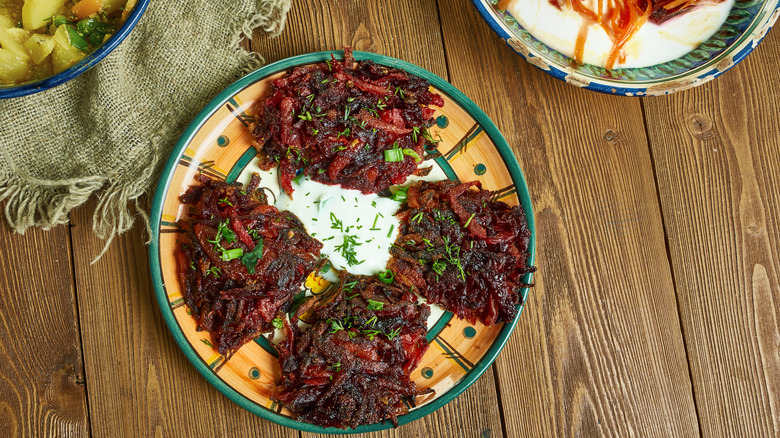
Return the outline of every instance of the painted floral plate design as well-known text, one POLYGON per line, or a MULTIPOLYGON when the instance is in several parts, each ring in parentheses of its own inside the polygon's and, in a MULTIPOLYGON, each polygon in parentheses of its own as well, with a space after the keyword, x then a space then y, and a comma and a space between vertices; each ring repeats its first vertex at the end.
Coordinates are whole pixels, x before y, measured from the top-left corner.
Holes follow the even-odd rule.
POLYGON ((488 24, 505 42, 530 63, 555 77, 575 86, 605 93, 631 96, 662 95, 690 88, 708 82, 728 70, 747 56, 761 41, 780 15, 780 0, 737 0, 724 24, 713 36, 691 52, 684 56, 665 63, 643 68, 629 68, 609 70, 590 64, 578 65, 570 58, 550 48, 531 35, 502 7, 500 0, 472 0, 477 9, 488 24))
MULTIPOLYGON (((259 69, 233 84, 205 107, 183 134, 166 165, 153 201, 152 216, 153 241, 150 247, 150 263, 155 291, 163 316, 179 346, 198 371, 215 387, 240 406, 270 421, 303 431, 337 433, 359 433, 391 428, 390 422, 362 426, 353 430, 326 429, 297 421, 280 405, 270 400, 280 374, 274 347, 264 336, 242 347, 229 357, 222 356, 212 347, 209 333, 196 330, 196 323, 184 302, 178 280, 174 253, 181 230, 176 223, 185 216, 179 197, 200 173, 232 182, 253 162, 256 154, 247 126, 253 119, 253 107, 271 92, 271 81, 296 66, 322 62, 334 56, 341 58, 342 52, 319 52, 286 59, 259 69)), ((533 264, 535 243, 533 212, 525 180, 511 149, 495 126, 475 104, 446 81, 419 67, 390 57, 364 52, 354 52, 355 58, 402 69, 429 80, 433 89, 444 97, 445 105, 435 113, 436 125, 431 128, 432 134, 441 136, 435 166, 448 178, 466 181, 480 180, 484 188, 496 191, 496 197, 511 205, 523 205, 531 232, 529 264, 533 264)), ((442 311, 432 314, 427 337, 431 346, 410 378, 421 388, 434 388, 435 394, 419 397, 408 413, 398 418, 401 425, 431 413, 467 389, 492 363, 512 332, 520 315, 509 323, 488 327, 479 324, 473 325, 442 311)), ((321 278, 310 277, 305 284, 308 293, 320 294, 332 286, 321 278)), ((527 287, 521 292, 524 303, 528 293, 527 287)), ((529 273, 523 280, 529 284, 532 277, 529 273)))

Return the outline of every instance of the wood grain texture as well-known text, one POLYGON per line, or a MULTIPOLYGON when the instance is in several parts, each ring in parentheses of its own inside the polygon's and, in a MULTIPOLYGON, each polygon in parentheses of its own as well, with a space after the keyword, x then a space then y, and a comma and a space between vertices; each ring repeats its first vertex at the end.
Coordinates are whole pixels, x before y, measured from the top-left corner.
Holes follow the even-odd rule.
MULTIPOLYGON (((362 1, 334 1, 310 0, 294 2, 284 33, 275 40, 256 34, 251 43, 252 49, 262 54, 269 62, 309 52, 325 50, 339 50, 346 45, 350 45, 356 50, 369 51, 391 56, 414 63, 446 79, 447 74, 438 19, 438 13, 435 2, 420 0, 392 1, 392 7, 388 7, 388 3, 380 0, 362 1)), ((368 435, 372 436, 423 437, 433 436, 476 437, 503 436, 495 382, 489 370, 475 385, 450 404, 423 419, 402 426, 398 429, 368 435)))
POLYGON ((570 87, 526 63, 492 32, 467 0, 439 0, 446 54, 452 83, 474 99, 496 123, 515 151, 528 180, 536 217, 538 247, 536 285, 515 332, 496 363, 508 436, 698 436, 697 422, 681 331, 641 109, 639 100, 598 94, 570 87))
POLYGON ((780 54, 780 35, 776 29, 745 61, 714 81, 690 91, 644 101, 670 251, 703 436, 708 437, 746 436, 755 437, 780 437, 780 249, 780 113, 780 90, 774 74, 780 54))
POLYGON ((198 436, 264 437, 285 438, 297 437, 298 433, 266 421, 244 410, 217 391, 197 372, 178 347, 161 316, 150 278, 146 237, 138 225, 132 231, 115 239, 107 253, 94 265, 89 264, 105 243, 92 232, 91 222, 94 206, 93 202, 76 211, 72 218, 75 268, 86 370, 92 435, 96 437, 135 436, 140 437, 163 436, 177 437, 198 436))
POLYGON ((13 234, 6 223, 0 225, 0 326, 0 364, 0 436, 9 437, 59 436, 64 437, 86 436, 89 429, 83 367, 73 284, 70 244, 67 226, 57 227, 50 231, 28 230, 25 235, 13 234))
POLYGON ((391 8, 385 0, 344 0, 338 1, 316 0, 294 1, 284 32, 278 38, 270 38, 256 33, 250 47, 261 54, 270 62, 301 54, 326 50, 340 50, 345 46, 351 46, 354 50, 375 52, 414 63, 444 78, 447 74, 438 19, 438 14, 435 2, 424 0, 394 0, 391 8))

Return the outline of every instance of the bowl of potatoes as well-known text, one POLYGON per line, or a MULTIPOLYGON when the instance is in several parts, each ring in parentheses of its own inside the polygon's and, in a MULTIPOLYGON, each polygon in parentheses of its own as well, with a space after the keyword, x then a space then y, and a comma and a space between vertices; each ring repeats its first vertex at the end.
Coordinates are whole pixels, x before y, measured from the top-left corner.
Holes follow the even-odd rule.
POLYGON ((136 24, 145 10, 149 0, 0 0, 0 99, 18 97, 49 89, 76 77, 96 64, 121 43, 136 24))

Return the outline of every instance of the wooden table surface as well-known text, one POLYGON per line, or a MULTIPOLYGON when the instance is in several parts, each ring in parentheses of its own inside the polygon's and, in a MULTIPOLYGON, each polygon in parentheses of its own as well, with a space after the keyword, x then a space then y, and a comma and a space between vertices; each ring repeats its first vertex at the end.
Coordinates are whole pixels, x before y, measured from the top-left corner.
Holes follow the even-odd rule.
MULTIPOLYGON (((375 436, 510 437, 531 436, 780 437, 780 201, 780 31, 774 30, 747 59, 715 81, 691 90, 656 98, 617 97, 576 89, 527 64, 495 35, 467 0, 297 0, 282 35, 274 40, 258 34, 247 44, 270 60, 349 45, 413 62, 448 80, 472 99, 494 120, 512 147, 528 180, 536 216, 538 273, 526 307, 511 338, 493 366, 467 391, 433 415, 375 436)), ((89 264, 104 244, 90 229, 95 202, 72 212, 70 226, 15 235, 3 224, 0 236, 0 437, 56 436, 289 437, 307 436, 247 413, 208 384, 182 354, 163 321, 152 288, 142 226, 116 239, 100 262, 89 264)))

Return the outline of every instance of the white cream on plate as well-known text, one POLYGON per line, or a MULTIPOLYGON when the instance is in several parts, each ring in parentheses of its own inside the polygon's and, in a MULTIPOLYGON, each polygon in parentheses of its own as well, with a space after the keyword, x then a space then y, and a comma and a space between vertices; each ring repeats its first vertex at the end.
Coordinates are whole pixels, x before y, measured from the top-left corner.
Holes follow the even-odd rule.
POLYGON ((277 209, 293 212, 301 221, 310 235, 323 243, 321 257, 327 257, 334 268, 360 275, 372 275, 385 271, 391 245, 398 234, 399 222, 394 215, 402 204, 389 198, 384 198, 374 194, 364 195, 360 191, 325 185, 302 177, 298 183, 293 183, 294 192, 292 200, 286 193, 281 195, 276 204, 277 209))
MULTIPOLYGON (((246 184, 254 172, 261 176, 260 186, 272 194, 268 199, 281 211, 289 211, 299 218, 310 235, 323 243, 321 258, 328 258, 333 268, 322 275, 329 282, 338 282, 337 270, 343 270, 358 275, 374 275, 385 271, 390 255, 390 249, 398 234, 399 222, 395 216, 402 203, 373 194, 364 195, 360 191, 325 185, 305 178, 293 183, 294 191, 292 198, 281 190, 278 181, 278 169, 263 171, 257 165, 256 160, 252 160, 237 178, 238 183, 246 184)), ((410 176, 405 185, 422 180, 433 181, 444 180, 448 178, 440 166, 434 165, 430 173, 424 177, 410 176)), ((445 312, 438 305, 431 305, 431 316, 426 320, 430 330, 445 312)), ((274 344, 285 338, 282 330, 276 330, 272 338, 274 344)), ((421 167, 429 167, 433 162, 423 162, 421 167)))
MULTIPOLYGON (((667 62, 685 55, 712 36, 720 28, 727 18, 735 0, 727 0, 719 4, 703 4, 685 13, 670 19, 660 25, 648 22, 643 25, 637 33, 623 48, 625 59, 616 63, 614 68, 640 68, 667 62)), ((569 2, 560 9, 551 4, 549 0, 514 0, 507 9, 523 28, 549 47, 570 57, 574 57, 576 41, 584 20, 582 16, 571 8, 569 2)), ((599 25, 595 23, 589 26, 583 56, 583 63, 604 66, 614 44, 605 30, 599 25)), ((599 0, 583 0, 583 5, 595 11, 599 0)))

